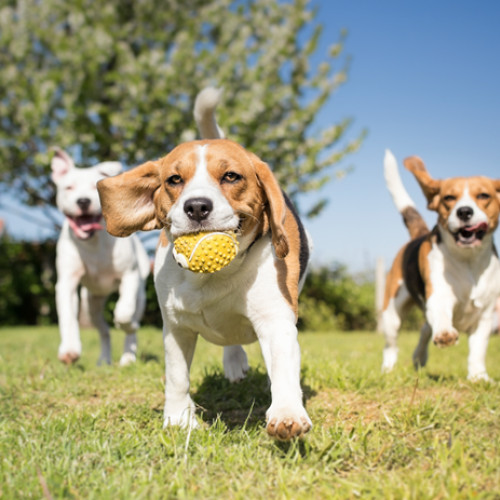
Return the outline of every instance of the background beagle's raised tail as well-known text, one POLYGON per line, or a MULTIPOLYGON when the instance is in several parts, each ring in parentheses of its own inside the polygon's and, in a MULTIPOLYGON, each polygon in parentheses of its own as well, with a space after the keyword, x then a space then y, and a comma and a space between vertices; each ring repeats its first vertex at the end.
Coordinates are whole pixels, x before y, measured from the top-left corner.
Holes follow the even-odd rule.
POLYGON ((195 99, 194 108, 194 117, 202 139, 218 139, 226 137, 218 125, 216 120, 215 113, 216 108, 220 101, 222 93, 222 89, 218 89, 213 87, 207 87, 200 92, 195 99))
POLYGON ((411 240, 428 233, 429 230, 423 218, 417 210, 413 201, 406 190, 402 182, 399 174, 397 162, 391 151, 387 149, 385 153, 384 162, 384 175, 387 187, 399 212, 402 214, 404 222, 409 231, 411 240))

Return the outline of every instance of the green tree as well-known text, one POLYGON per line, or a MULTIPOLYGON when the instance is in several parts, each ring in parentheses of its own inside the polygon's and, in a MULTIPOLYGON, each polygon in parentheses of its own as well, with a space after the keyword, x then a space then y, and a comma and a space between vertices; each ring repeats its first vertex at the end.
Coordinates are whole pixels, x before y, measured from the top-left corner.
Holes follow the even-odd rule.
MULTIPOLYGON (((0 166, 0 183, 17 190, 19 198, 30 204, 45 203, 53 199, 53 189, 48 181, 50 148, 56 145, 70 151, 83 165, 102 160, 119 160, 129 167, 162 156, 181 141, 194 136, 192 109, 194 98, 201 88, 209 84, 224 87, 224 95, 218 118, 228 136, 253 151, 270 164, 292 197, 299 193, 317 189, 329 180, 338 161, 359 146, 362 134, 349 141, 344 137, 351 120, 347 119, 322 129, 312 128, 321 106, 346 79, 347 60, 343 55, 343 37, 313 65, 321 29, 308 0, 109 0, 105 2, 89 0, 0 0, 0 166)), ((325 203, 323 199, 310 212, 317 213, 325 203)))

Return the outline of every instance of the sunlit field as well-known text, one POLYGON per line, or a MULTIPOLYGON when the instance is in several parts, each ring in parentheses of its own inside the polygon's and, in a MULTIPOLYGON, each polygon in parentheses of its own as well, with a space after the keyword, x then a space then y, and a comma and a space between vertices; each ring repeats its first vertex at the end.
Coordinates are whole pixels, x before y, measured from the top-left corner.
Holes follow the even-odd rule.
MULTIPOLYGON (((282 498, 443 499, 498 498, 500 487, 500 392, 497 383, 471 383, 466 380, 467 340, 464 336, 458 346, 443 350, 431 346, 428 368, 415 373, 410 358, 418 336, 412 332, 400 336, 400 359, 393 374, 380 375, 382 336, 372 333, 301 333, 302 383, 307 409, 315 426, 305 439, 289 444, 275 442, 264 433, 265 411, 270 403, 268 381, 258 345, 247 348, 252 368, 246 380, 232 386, 222 377, 222 349, 199 340, 192 369, 192 391, 204 427, 191 433, 177 428, 162 430, 164 364, 161 331, 145 327, 140 333, 140 360, 133 366, 121 368, 117 365, 124 336, 114 331, 114 365, 97 367, 98 337, 94 330, 83 331, 84 354, 77 364, 68 368, 57 361, 58 328, 0 328, 0 498, 150 499, 155 498, 282 498)), ((487 364, 491 377, 500 381, 500 337, 491 338, 487 364)))

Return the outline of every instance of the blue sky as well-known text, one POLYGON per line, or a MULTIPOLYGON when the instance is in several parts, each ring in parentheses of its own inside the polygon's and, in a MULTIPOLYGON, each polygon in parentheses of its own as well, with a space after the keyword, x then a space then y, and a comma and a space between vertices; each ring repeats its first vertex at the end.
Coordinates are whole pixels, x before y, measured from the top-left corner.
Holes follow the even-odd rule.
MULTIPOLYGON (((317 57, 326 53, 327 47, 338 40, 341 28, 349 30, 344 52, 352 57, 348 81, 331 99, 319 116, 317 127, 325 126, 350 116, 355 120, 346 137, 355 138, 363 128, 369 132, 359 152, 349 156, 341 166, 353 165, 355 170, 341 181, 332 181, 320 194, 329 198, 329 205, 319 217, 306 223, 315 243, 314 262, 321 263, 343 262, 355 271, 373 268, 376 257, 383 257, 388 267, 397 250, 407 239, 407 233, 384 185, 382 163, 385 149, 390 148, 400 163, 406 156, 416 154, 423 158, 431 174, 436 178, 479 174, 500 178, 500 1, 424 0, 417 2, 387 0, 312 0, 319 10, 318 20, 325 25, 317 57)), ((436 216, 426 210, 424 199, 413 177, 406 171, 402 171, 403 183, 431 226, 436 216)), ((26 220, 11 216, 7 219, 8 230, 21 235, 27 226, 26 220)), ((46 234, 37 223, 37 238, 46 234)), ((304 207, 311 200, 304 198, 304 207)))
MULTIPOLYGON (((334 181, 324 188, 322 194, 330 199, 328 207, 318 218, 306 223, 315 243, 314 260, 325 264, 340 260, 354 270, 373 268, 376 258, 383 257, 388 267, 398 248, 407 240, 407 232, 385 187, 382 170, 384 150, 390 148, 400 163, 405 157, 416 154, 424 160, 430 173, 437 178, 478 174, 500 178, 500 2, 491 1, 423 0, 417 2, 381 0, 312 0, 319 9, 319 19, 325 24, 320 52, 337 40, 341 28, 349 30, 344 51, 352 57, 348 81, 333 97, 321 114, 319 123, 328 124, 348 115, 355 119, 349 135, 353 137, 365 127, 369 133, 359 152, 348 157, 342 165, 353 165, 355 170, 341 181, 334 181)), ((427 210, 425 201, 412 175, 404 169, 401 173, 404 184, 430 226, 436 221, 435 215, 427 210)))

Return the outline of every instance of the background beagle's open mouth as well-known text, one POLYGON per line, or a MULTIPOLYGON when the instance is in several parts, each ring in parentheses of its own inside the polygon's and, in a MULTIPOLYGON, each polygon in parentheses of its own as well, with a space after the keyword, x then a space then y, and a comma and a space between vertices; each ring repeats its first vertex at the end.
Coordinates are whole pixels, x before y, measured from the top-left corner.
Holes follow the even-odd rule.
POLYGON ((488 229, 488 225, 486 222, 482 222, 473 226, 466 226, 460 229, 454 235, 456 241, 459 246, 476 246, 480 245, 482 240, 488 229))
POLYGON ((76 236, 81 239, 88 239, 94 234, 96 230, 100 230, 105 228, 100 223, 102 217, 101 213, 96 215, 83 215, 74 217, 67 215, 67 217, 70 226, 76 236))

